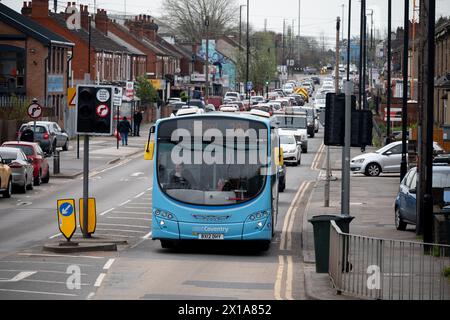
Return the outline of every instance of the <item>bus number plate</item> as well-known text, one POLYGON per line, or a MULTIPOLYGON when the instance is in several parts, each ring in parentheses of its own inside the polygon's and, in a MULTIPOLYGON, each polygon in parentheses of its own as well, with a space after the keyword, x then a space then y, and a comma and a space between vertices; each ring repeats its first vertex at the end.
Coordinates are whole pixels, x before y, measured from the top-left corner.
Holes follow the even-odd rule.
POLYGON ((202 240, 224 240, 224 234, 199 234, 199 239, 202 240))

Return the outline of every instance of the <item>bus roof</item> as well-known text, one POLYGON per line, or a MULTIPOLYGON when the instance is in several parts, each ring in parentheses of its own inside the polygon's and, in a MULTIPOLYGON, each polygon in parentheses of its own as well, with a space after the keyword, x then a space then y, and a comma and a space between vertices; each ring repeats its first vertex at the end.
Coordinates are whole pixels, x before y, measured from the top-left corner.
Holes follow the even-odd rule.
MULTIPOLYGON (((265 124, 270 127, 271 122, 270 118, 260 117, 262 116, 253 115, 249 113, 236 112, 230 113, 232 112, 210 112, 205 114, 201 114, 187 115, 182 117, 182 119, 197 118, 207 118, 222 117, 233 119, 244 119, 256 121, 261 122, 265 124)), ((173 118, 166 118, 158 120, 156 124, 158 125, 163 122, 177 120, 181 119, 178 117, 173 118)))

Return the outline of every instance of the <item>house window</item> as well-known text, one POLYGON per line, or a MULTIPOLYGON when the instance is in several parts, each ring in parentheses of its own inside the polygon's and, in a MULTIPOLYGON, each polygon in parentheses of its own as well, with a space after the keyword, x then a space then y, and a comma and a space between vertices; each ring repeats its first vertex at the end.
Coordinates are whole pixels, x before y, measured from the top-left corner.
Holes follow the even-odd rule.
POLYGON ((13 92, 20 93, 25 90, 25 50, 21 48, 10 46, 4 45, 0 45, 0 92, 13 92))

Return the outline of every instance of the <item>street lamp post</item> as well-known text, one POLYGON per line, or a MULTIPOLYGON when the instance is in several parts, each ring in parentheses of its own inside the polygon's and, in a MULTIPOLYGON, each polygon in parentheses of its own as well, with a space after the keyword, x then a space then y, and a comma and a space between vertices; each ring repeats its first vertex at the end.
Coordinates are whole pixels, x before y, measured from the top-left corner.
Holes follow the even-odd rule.
POLYGON ((250 48, 249 29, 249 0, 247 0, 247 28, 246 32, 247 42, 246 40, 247 46, 246 47, 247 52, 247 56, 246 63, 247 61, 246 72, 246 85, 245 83, 246 89, 246 98, 249 99, 249 93, 250 93, 248 85, 249 80, 249 76, 250 52, 250 48))
POLYGON ((392 0, 388 0, 388 32, 387 55, 387 74, 388 72, 387 79, 387 112, 386 110, 387 118, 387 124, 386 145, 391 144, 391 102, 392 94, 391 81, 392 83, 391 76, 392 57, 391 48, 392 44, 391 42, 392 34, 391 30, 392 26, 392 0))
POLYGON ((206 52, 205 71, 205 103, 208 103, 209 95, 209 16, 206 16, 205 20, 206 34, 206 52))
POLYGON ((242 46, 241 48, 242 44, 242 8, 247 6, 245 5, 240 5, 240 11, 239 28, 239 51, 242 51, 242 46))
POLYGON ((408 70, 409 40, 409 0, 405 0, 404 11, 404 32, 403 55, 403 96, 402 119, 402 148, 401 171, 401 182, 407 174, 407 138, 408 112, 408 70))

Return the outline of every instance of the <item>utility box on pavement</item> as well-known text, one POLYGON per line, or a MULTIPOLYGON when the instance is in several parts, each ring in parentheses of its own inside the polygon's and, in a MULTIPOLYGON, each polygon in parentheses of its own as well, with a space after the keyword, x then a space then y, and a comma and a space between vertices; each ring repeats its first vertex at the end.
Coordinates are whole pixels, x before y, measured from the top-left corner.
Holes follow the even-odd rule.
POLYGON ((338 226, 340 227, 342 232, 347 233, 349 232, 349 226, 354 217, 337 215, 322 215, 318 216, 315 216, 308 221, 313 225, 314 237, 315 256, 316 264, 316 273, 329 273, 329 265, 330 231, 331 221, 335 221, 338 226))

